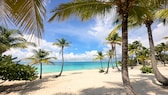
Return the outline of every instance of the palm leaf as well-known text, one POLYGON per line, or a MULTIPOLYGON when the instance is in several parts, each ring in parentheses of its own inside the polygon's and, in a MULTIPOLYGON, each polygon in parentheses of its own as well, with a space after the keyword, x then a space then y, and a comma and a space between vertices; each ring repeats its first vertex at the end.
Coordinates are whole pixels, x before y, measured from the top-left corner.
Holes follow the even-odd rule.
POLYGON ((12 10, 9 10, 11 14, 12 18, 11 19, 13 23, 14 21, 14 24, 18 26, 21 30, 28 34, 34 34, 35 36, 42 37, 42 33, 44 32, 43 20, 44 20, 46 12, 45 7, 45 0, 2 0, 5 2, 6 6, 7 6, 12 10))
POLYGON ((82 21, 87 20, 99 14, 103 14, 111 9, 113 4, 111 3, 113 2, 107 2, 95 0, 75 0, 74 2, 70 2, 65 4, 62 4, 57 7, 51 11, 53 14, 53 15, 49 20, 49 22, 53 21, 55 19, 59 20, 57 21, 62 20, 64 20, 68 18, 73 15, 78 16, 80 18, 81 18, 82 21))

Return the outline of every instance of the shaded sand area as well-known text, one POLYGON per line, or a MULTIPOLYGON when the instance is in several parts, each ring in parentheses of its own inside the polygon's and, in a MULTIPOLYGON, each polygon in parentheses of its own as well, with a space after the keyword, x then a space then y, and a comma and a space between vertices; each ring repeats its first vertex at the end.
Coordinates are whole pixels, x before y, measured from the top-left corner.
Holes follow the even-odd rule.
MULTIPOLYGON (((49 74, 44 74, 43 79, 41 80, 37 79, 37 80, 31 82, 17 81, 8 82, 8 81, 2 84, 0 84, 0 95, 126 95, 122 84, 121 74, 122 73, 117 71, 117 69, 111 69, 110 67, 108 74, 100 73, 99 74, 98 69, 90 70, 73 71, 69 71, 63 72, 62 76, 58 78, 54 78, 55 74, 57 73, 49 74)), ((138 67, 134 67, 134 69, 129 69, 129 71, 131 83, 138 94, 139 95, 168 95, 168 87, 162 87, 155 79, 153 74, 142 74, 139 69, 142 66, 136 66, 138 67)), ((162 74, 166 75, 168 78, 168 67, 159 66, 159 70, 160 70, 162 74)))

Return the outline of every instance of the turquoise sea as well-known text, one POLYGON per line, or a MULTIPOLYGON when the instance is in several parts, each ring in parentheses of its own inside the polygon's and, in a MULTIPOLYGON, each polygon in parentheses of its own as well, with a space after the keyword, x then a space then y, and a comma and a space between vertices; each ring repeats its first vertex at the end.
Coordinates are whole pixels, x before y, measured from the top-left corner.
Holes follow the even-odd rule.
MULTIPOLYGON (((101 66, 100 62, 64 62, 64 71, 69 71, 78 70, 82 70, 95 69, 99 69, 101 66)), ((43 65, 42 69, 43 71, 41 72, 45 73, 48 73, 59 72, 61 68, 61 64, 62 66, 61 62, 55 62, 55 65, 49 64, 48 65, 44 64, 43 65)), ((107 62, 103 62, 102 65, 103 63, 103 67, 107 67, 107 62)), ((110 67, 115 66, 115 62, 112 62, 110 65, 110 67)), ((40 65, 33 65, 38 68, 38 73, 39 71, 40 65)))

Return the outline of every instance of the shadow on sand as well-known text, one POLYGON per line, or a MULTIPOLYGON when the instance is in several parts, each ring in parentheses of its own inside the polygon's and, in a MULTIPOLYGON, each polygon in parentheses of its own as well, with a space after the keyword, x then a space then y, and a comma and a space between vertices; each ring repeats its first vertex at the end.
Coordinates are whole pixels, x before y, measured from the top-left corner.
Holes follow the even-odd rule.
MULTIPOLYGON (((167 87, 163 87, 159 84, 157 82, 155 79, 154 75, 142 74, 137 74, 139 75, 135 75, 130 79, 134 81, 130 83, 134 86, 133 87, 138 95, 151 95, 151 92, 155 94, 153 95, 168 95, 167 91, 167 87)), ((20 94, 21 95, 25 95, 29 93, 27 92, 30 92, 45 88, 41 85, 43 82, 52 81, 51 76, 50 77, 46 77, 40 80, 36 80, 31 82, 27 82, 23 83, 10 85, 6 86, 0 86, 0 94, 7 94, 13 92, 19 92, 20 94)), ((115 85, 116 85, 115 87, 107 88, 103 86, 104 87, 92 88, 86 88, 81 90, 80 93, 81 94, 67 93, 56 93, 52 95, 126 95, 124 88, 122 84, 122 83, 111 82, 107 82, 105 81, 106 84, 115 85)), ((74 74, 76 74, 75 72, 74 74)), ((74 85, 76 85, 75 83, 74 85)))
POLYGON ((0 94, 4 94, 3 95, 13 92, 19 92, 20 94, 21 95, 25 95, 29 92, 34 91, 45 88, 41 86, 41 84, 48 81, 53 81, 48 79, 50 78, 48 77, 46 77, 42 79, 38 79, 34 81, 29 81, 20 83, 16 83, 11 85, 0 86, 0 94))

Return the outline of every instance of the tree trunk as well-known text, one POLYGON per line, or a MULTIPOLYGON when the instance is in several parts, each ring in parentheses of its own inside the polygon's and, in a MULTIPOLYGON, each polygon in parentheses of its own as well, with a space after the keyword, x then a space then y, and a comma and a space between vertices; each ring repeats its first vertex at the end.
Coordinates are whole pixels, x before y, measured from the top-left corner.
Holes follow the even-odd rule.
POLYGON ((147 28, 149 41, 151 55, 152 69, 153 67, 154 74, 157 80, 162 84, 166 86, 168 86, 168 79, 160 73, 159 69, 158 71, 155 55, 154 44, 152 35, 151 24, 154 22, 150 21, 148 21, 145 23, 147 28))
POLYGON ((100 60, 102 71, 103 69, 102 60, 100 60))
POLYGON ((117 61, 116 49, 116 44, 115 46, 115 56, 116 66, 119 72, 120 71, 121 71, 118 66, 117 61))
POLYGON ((55 76, 57 77, 61 76, 61 75, 63 71, 64 63, 63 50, 63 46, 62 49, 62 65, 61 70, 59 74, 60 75, 55 76))
POLYGON ((111 56, 108 61, 107 69, 105 73, 107 74, 109 70, 109 66, 111 58, 111 56))
MULTIPOLYGON (((111 51, 112 52, 114 52, 115 48, 114 49, 114 45, 115 44, 111 43, 111 51)), ((112 58, 109 59, 111 59, 112 69, 114 69, 114 66, 112 62, 112 58)), ((110 56, 112 57, 113 56, 112 53, 111 54, 110 56)))
MULTIPOLYGON (((123 83, 125 90, 128 95, 136 95, 136 94, 130 83, 130 81, 128 73, 128 69, 127 65, 128 61, 128 27, 127 29, 128 25, 128 11, 125 10, 127 9, 123 10, 122 9, 121 7, 122 15, 122 77, 123 83)), ((129 0, 126 0, 125 3, 124 2, 126 8, 128 9, 128 6, 129 0)))
POLYGON ((40 79, 42 79, 42 63, 40 61, 40 79))

